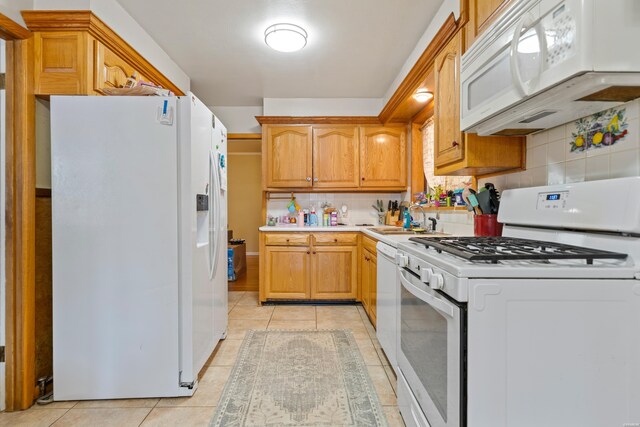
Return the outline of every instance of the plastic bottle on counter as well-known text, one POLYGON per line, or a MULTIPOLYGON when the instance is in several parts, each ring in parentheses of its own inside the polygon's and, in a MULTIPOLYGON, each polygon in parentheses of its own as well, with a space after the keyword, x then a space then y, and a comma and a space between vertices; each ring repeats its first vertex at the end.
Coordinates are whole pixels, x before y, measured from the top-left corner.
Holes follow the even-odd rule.
POLYGON ((302 209, 301 208, 298 212, 298 217, 297 221, 298 227, 304 227, 305 223, 305 217, 304 213, 302 209))
POLYGON ((337 226, 338 224, 338 215, 337 211, 332 211, 330 214, 330 225, 333 226, 337 226))
POLYGON ((328 213, 323 213, 323 226, 329 226, 330 224, 330 217, 328 213))
POLYGON ((411 216, 408 209, 407 208, 404 212, 403 224, 403 228, 408 231, 411 227, 411 216))
POLYGON ((310 212, 309 219, 309 225, 312 226, 317 226, 318 224, 318 218, 314 207, 312 207, 310 212))

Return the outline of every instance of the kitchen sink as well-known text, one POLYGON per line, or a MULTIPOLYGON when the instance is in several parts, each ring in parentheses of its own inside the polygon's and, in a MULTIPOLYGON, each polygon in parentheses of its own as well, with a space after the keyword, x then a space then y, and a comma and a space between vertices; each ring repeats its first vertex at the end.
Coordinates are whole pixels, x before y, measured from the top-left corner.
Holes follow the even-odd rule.
POLYGON ((383 235, 412 235, 435 236, 446 236, 446 233, 436 232, 432 232, 428 231, 419 233, 412 230, 407 230, 400 228, 378 227, 374 227, 372 228, 368 228, 368 230, 383 235))

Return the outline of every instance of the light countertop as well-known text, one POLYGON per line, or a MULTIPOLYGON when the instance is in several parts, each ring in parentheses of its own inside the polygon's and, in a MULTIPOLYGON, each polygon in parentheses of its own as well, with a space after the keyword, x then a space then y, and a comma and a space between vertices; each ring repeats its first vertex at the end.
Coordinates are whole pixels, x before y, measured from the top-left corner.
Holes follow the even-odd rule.
MULTIPOLYGON (((358 232, 368 228, 374 227, 376 226, 350 226, 346 225, 332 226, 306 226, 300 227, 296 225, 282 225, 278 226, 261 226, 258 230, 266 232, 358 232)), ((394 228, 393 226, 388 228, 394 228)))
POLYGON ((373 238, 397 248, 398 244, 409 241, 409 237, 422 236, 429 236, 428 234, 384 235, 368 230, 373 227, 378 228, 382 227, 392 229, 400 227, 386 226, 380 226, 376 225, 372 226, 345 226, 321 226, 313 227, 307 226, 303 227, 295 226, 262 226, 258 229, 263 232, 360 232, 373 238))

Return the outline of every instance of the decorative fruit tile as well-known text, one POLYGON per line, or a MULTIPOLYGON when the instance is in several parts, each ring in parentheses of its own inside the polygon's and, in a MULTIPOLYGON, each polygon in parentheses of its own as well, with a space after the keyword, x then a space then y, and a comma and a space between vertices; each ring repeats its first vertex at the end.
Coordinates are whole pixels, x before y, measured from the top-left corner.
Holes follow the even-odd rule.
POLYGON ((574 122, 571 135, 570 148, 570 153, 577 152, 584 152, 590 150, 596 150, 612 146, 619 143, 624 143, 629 133, 626 111, 626 108, 612 108, 578 120, 574 122))

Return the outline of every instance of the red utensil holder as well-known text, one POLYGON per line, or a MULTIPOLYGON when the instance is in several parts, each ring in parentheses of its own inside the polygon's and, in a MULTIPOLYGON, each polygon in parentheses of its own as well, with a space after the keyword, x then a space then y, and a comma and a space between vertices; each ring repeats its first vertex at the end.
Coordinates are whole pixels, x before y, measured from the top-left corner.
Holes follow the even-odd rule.
POLYGON ((478 237, 481 236, 501 236, 502 234, 503 224, 498 222, 497 218, 497 214, 483 214, 479 215, 474 215, 474 235, 478 237))

